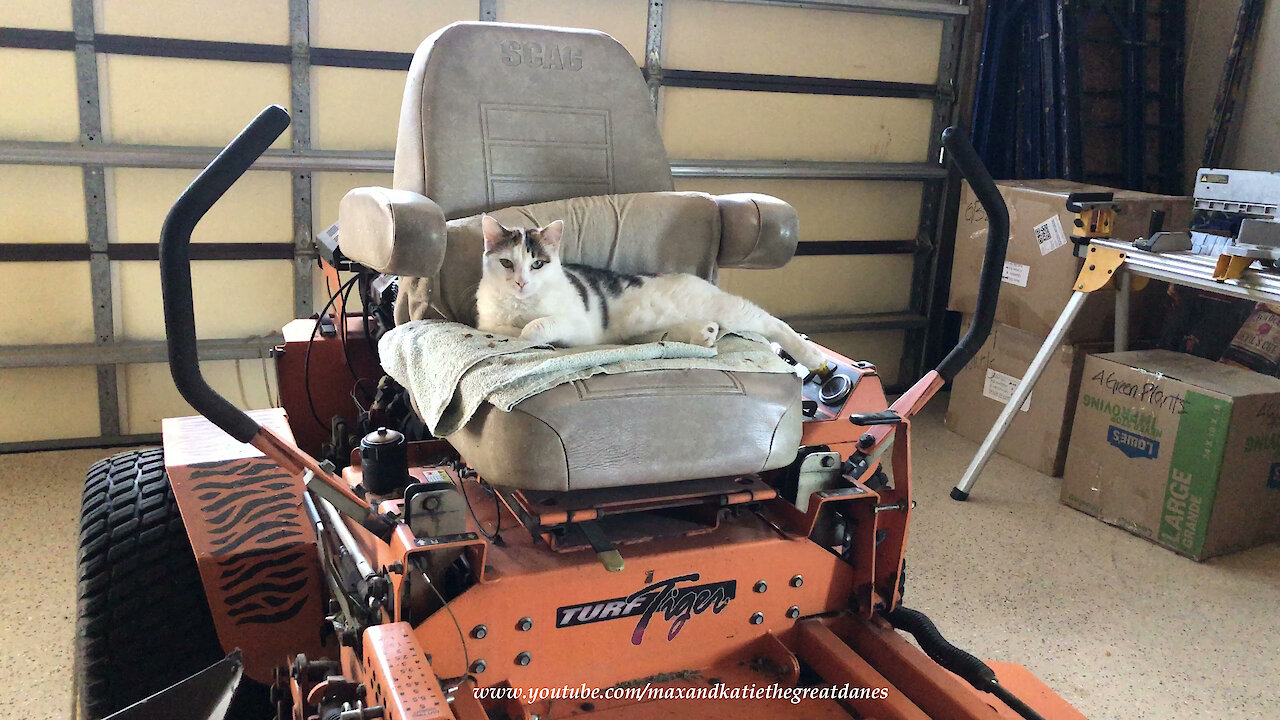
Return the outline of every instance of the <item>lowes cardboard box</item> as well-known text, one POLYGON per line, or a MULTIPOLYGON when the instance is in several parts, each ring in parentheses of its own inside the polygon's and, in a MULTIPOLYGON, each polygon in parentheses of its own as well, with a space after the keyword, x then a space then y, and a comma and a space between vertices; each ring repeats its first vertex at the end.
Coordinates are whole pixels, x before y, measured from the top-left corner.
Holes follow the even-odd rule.
MULTIPOLYGON (((1072 233, 1075 216, 1064 207, 1068 196, 1075 192, 1113 192, 1119 209, 1113 228, 1114 237, 1131 241, 1147 234, 1152 210, 1166 211, 1165 230, 1187 229, 1192 211, 1190 198, 1120 190, 1062 180, 1017 180, 997 182, 1010 213, 1010 235, 996 317, 996 321, 1037 335, 1047 336, 1071 295, 1082 262, 1073 255, 1072 233)), ((960 206, 948 309, 968 314, 974 313, 978 292, 978 281, 985 251, 988 220, 971 189, 965 184, 960 206)), ((1070 342, 1092 341, 1112 338, 1114 326, 1114 292, 1092 292, 1066 339, 1070 342)), ((1141 334, 1143 321, 1154 314, 1147 306, 1159 301, 1161 293, 1153 288, 1133 295, 1133 325, 1141 334)))
POLYGON ((1196 560, 1280 540, 1280 379, 1182 354, 1159 350, 1092 355, 1085 363, 1061 496, 1062 502, 1196 560))
MULTIPOLYGON (((1001 454, 1044 474, 1056 477, 1062 475, 1082 371, 1087 352, 1100 349, 1098 345, 1083 346, 1064 344, 1057 348, 1039 381, 996 449, 1001 454)), ((1043 337, 997 323, 988 339, 973 360, 953 379, 946 423, 951 430, 975 442, 982 442, 994 424, 1044 341, 1043 337)), ((965 318, 964 326, 968 326, 970 318, 965 318)))

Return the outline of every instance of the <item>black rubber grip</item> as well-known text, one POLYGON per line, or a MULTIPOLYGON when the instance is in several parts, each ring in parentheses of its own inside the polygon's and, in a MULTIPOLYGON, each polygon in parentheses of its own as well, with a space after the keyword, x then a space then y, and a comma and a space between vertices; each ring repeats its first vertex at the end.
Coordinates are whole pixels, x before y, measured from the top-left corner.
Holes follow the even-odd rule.
POLYGON ((159 247, 159 258, 163 305, 170 370, 176 386, 183 398, 198 412, 239 441, 248 443, 260 429, 258 423, 211 388, 203 377, 199 364, 194 314, 189 246, 191 235, 196 225, 207 212, 289 126, 290 117, 282 107, 273 105, 266 108, 204 169, 173 205, 164 222, 159 247))
POLYGON ((944 130, 942 142, 948 157, 968 182, 987 216, 988 227, 985 254, 979 280, 979 288, 973 320, 967 333, 936 369, 943 379, 949 381, 973 358, 985 342, 992 329, 1001 284, 1010 228, 1008 209, 1000 192, 970 141, 965 131, 955 126, 944 130))

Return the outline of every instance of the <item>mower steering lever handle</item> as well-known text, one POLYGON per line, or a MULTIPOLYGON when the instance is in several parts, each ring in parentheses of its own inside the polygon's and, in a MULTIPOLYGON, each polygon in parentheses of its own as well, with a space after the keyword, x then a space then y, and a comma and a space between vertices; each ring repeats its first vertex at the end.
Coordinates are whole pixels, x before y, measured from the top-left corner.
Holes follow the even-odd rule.
POLYGON ((194 314, 189 246, 192 233, 196 225, 209 210, 290 125, 290 116, 281 106, 273 105, 264 109, 198 176, 176 201, 165 219, 159 245, 159 257, 163 305, 170 370, 176 386, 182 396, 194 409, 237 440, 248 444, 260 430, 258 423, 211 388, 202 375, 199 364, 194 314))
POLYGON ((988 218, 988 228, 984 260, 979 281, 979 291, 972 323, 967 333, 935 370, 946 381, 950 381, 970 361, 985 342, 993 327, 1009 236, 1010 221, 1007 207, 1001 194, 963 129, 958 127, 949 127, 943 132, 942 143, 948 157, 956 166, 965 180, 969 183, 988 218))

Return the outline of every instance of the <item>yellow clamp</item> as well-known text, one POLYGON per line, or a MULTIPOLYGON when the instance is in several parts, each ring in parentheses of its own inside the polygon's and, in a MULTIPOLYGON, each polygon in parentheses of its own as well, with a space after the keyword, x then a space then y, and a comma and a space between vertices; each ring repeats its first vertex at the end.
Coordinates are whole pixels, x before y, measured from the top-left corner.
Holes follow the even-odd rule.
POLYGON ((1073 235, 1079 238, 1111 238, 1115 215, 1115 211, 1110 208, 1084 208, 1077 216, 1074 223, 1076 229, 1073 235))

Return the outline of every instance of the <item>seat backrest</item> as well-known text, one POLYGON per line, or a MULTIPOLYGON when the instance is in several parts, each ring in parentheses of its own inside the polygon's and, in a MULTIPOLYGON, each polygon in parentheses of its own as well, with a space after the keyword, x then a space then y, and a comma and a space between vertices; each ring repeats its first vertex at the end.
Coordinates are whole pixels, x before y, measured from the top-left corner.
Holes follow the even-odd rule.
MULTIPOLYGON (((673 192, 585 197, 504 208, 490 213, 507 227, 541 227, 557 219, 566 222, 560 253, 561 260, 629 273, 689 273, 715 281, 719 258, 721 229, 720 212, 715 200, 706 194, 673 192)), ((482 276, 483 237, 479 215, 449 221, 440 272, 429 278, 401 277, 396 322, 426 319, 444 319, 474 326, 476 322, 476 292, 482 276)))
POLYGON ((427 38, 415 53, 406 82, 395 155, 394 186, 427 196, 440 205, 449 220, 499 208, 574 197, 672 190, 670 168, 644 78, 631 55, 615 40, 602 32, 487 22, 459 22, 446 27, 427 38))

